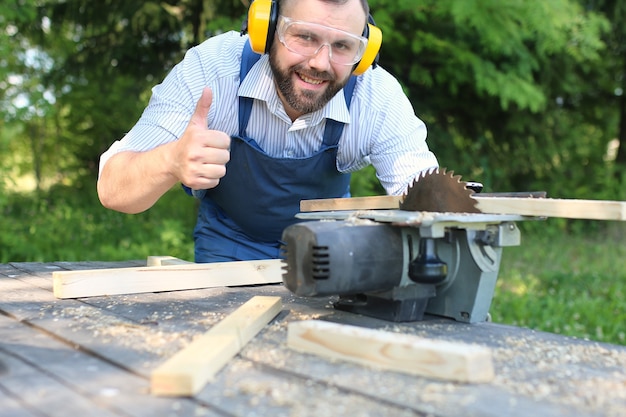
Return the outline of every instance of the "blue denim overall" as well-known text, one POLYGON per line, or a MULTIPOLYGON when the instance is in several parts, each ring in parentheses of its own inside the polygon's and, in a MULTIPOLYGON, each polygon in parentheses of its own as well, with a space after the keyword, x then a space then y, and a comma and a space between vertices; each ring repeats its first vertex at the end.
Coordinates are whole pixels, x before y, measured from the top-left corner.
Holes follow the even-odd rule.
MULTIPOLYGON (((254 99, 246 97, 239 97, 239 135, 231 137, 230 160, 226 166, 226 174, 215 188, 206 191, 201 199, 197 222, 194 232, 196 262, 212 262, 279 258, 282 232, 288 226, 299 221, 294 217, 299 211, 299 204, 302 199, 323 198, 335 198, 349 195, 350 174, 341 174, 336 168, 337 147, 345 124, 327 118, 322 146, 315 154, 304 158, 273 158, 266 154, 252 138, 247 137, 246 130, 254 99)), ((240 74, 240 83, 260 56, 252 51, 247 41, 243 53, 240 74)), ((356 79, 353 75, 344 89, 346 102, 349 109, 356 79)))

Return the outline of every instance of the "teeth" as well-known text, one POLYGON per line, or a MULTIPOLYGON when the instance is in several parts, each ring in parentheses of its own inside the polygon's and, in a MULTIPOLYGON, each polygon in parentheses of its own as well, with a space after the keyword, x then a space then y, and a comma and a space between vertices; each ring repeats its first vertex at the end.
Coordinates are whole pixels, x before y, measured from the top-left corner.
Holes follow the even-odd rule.
POLYGON ((323 80, 317 80, 309 78, 304 75, 300 74, 300 77, 306 82, 310 84, 317 85, 323 83, 323 80))

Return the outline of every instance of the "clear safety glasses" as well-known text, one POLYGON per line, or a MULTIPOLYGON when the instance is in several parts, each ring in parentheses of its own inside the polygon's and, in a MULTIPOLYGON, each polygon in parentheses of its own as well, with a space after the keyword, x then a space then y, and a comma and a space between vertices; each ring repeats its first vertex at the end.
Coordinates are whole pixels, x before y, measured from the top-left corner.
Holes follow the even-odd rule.
POLYGON ((307 57, 315 56, 324 46, 328 46, 329 53, 331 61, 337 64, 346 65, 353 65, 360 61, 363 55, 367 45, 367 39, 348 32, 318 24, 290 19, 284 16, 279 16, 278 20, 277 31, 278 37, 280 41, 289 51, 307 57))

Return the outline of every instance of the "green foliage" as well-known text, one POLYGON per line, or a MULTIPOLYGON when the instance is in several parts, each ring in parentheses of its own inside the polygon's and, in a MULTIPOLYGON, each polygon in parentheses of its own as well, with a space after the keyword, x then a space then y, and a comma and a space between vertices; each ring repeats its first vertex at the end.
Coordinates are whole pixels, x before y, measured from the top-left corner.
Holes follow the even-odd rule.
POLYGON ((11 44, 0 41, 0 51, 19 48, 17 52, 4 54, 8 74, 14 74, 15 85, 7 86, 5 100, 0 102, 0 113, 13 124, 32 124, 38 135, 25 132, 23 138, 31 146, 15 147, 14 152, 34 155, 28 159, 32 171, 42 170, 37 176, 46 177, 45 170, 50 169, 66 180, 97 173, 99 155, 114 141, 122 137, 136 121, 147 103, 151 87, 160 81, 182 56, 189 47, 224 29, 239 29, 245 9, 239 1, 231 0, 163 2, 157 1, 131 2, 116 0, 90 2, 85 0, 53 1, 22 0, 25 15, 8 13, 3 19, 10 24, 11 44), (15 112, 15 101, 25 102, 25 110, 15 112), (36 109, 37 123, 33 121, 35 114, 29 109, 36 109), (46 155, 54 155, 61 158, 47 158, 46 155))
POLYGON ((191 236, 196 217, 195 199, 188 196, 179 188, 172 189, 151 209, 141 214, 129 215, 107 210, 99 204, 95 191, 95 184, 89 183, 82 186, 57 186, 38 195, 9 194, 6 203, 0 206, 0 228, 3 232, 0 236, 0 263, 27 261, 49 262, 54 261, 111 260, 143 259, 151 255, 169 255, 193 261, 193 244, 191 236))
POLYGON ((429 143, 443 165, 469 179, 483 182, 488 191, 516 191, 544 189, 552 196, 595 198, 609 194, 602 189, 619 189, 620 179, 609 175, 614 169, 603 161, 607 145, 616 135, 620 118, 616 106, 607 106, 607 102, 617 102, 608 94, 616 84, 609 81, 613 74, 603 72, 609 62, 616 63, 616 56, 607 54, 604 38, 611 30, 610 22, 600 14, 583 9, 577 1, 559 0, 553 1, 531 0, 502 2, 495 0, 474 0, 468 1, 440 0, 410 1, 372 0, 371 4, 376 20, 386 35, 380 62, 402 80, 418 114, 429 127, 429 143))
MULTIPOLYGON (((370 0, 372 11, 385 36, 380 63, 400 78, 419 115, 429 127, 429 142, 443 165, 472 180, 482 181, 489 191, 547 190, 551 196, 595 198, 621 188, 620 170, 603 162, 608 141, 618 136, 620 116, 614 91, 623 77, 624 48, 620 48, 623 14, 618 2, 600 1, 585 9, 576 0, 517 0, 504 3, 496 0, 421 0, 370 0), (589 184, 588 178, 600 178, 601 184, 589 184)), ((30 169, 38 179, 57 178, 69 183, 81 175, 94 175, 100 153, 133 125, 148 100, 151 85, 157 84, 188 48, 209 36, 227 30, 238 29, 246 10, 240 0, 189 0, 173 2, 107 0, 95 3, 84 0, 54 1, 20 0, 20 13, 8 7, 3 19, 11 26, 11 41, 0 40, 0 49, 18 46, 18 53, 7 54, 7 71, 25 78, 7 90, 7 99, 2 103, 3 115, 11 115, 8 122, 26 127, 11 152, 30 156, 21 158, 21 174, 30 169), (25 96, 31 105, 19 113, 11 113, 17 95, 25 96), (39 112, 35 122, 31 108, 39 112), (31 62, 34 55, 40 63, 31 62)), ((353 188, 365 187, 365 194, 380 191, 370 170, 365 172, 353 188)))
POLYGON ((367 196, 384 195, 385 191, 376 177, 375 170, 371 165, 363 170, 353 173, 351 177, 351 195, 356 197, 367 196))
POLYGON ((7 82, 7 76, 12 73, 13 68, 19 64, 19 56, 16 54, 15 45, 20 43, 24 40, 17 30, 17 25, 23 25, 30 24, 37 19, 37 14, 34 2, 29 1, 11 0, 0 3, 0 100, 4 99, 4 93, 9 86, 7 82))

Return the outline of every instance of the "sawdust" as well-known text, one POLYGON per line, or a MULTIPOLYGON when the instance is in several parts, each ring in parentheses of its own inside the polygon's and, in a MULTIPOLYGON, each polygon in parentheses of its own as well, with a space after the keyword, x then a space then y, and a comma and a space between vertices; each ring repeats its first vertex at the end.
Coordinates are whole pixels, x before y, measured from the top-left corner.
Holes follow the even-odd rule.
POLYGON ((513 393, 524 395, 534 400, 558 401, 559 404, 567 404, 572 406, 606 410, 608 415, 615 416, 622 415, 626 402, 626 352, 610 350, 600 344, 588 343, 571 343, 565 344, 541 341, 534 338, 519 338, 509 337, 505 339, 504 347, 492 349, 496 366, 496 377, 493 383, 513 393))
MULTIPOLYGON (((168 311, 151 313, 139 322, 130 321, 121 317, 108 314, 105 311, 87 305, 76 307, 67 307, 60 310, 51 311, 54 321, 62 320, 72 332, 90 332, 91 336, 102 344, 109 344, 113 343, 145 352, 158 357, 169 357, 187 346, 196 338, 201 336, 203 328, 208 330, 216 323, 222 320, 225 315, 206 311, 194 320, 196 329, 181 331, 174 330, 181 316, 191 315, 191 311, 187 310, 180 312, 168 311), (168 325, 168 321, 172 321, 172 325, 168 325)), ((46 315, 46 311, 41 311, 40 316, 46 315)))
MULTIPOLYGON (((607 416, 623 416, 626 405, 626 350, 614 349, 602 344, 575 339, 567 340, 545 340, 541 335, 534 333, 526 336, 509 336, 501 339, 494 336, 488 344, 492 352, 496 375, 492 385, 497 386, 515 395, 522 395, 536 401, 545 401, 568 406, 581 407, 592 410, 605 410, 607 416)), ((473 326, 462 327, 451 325, 430 323, 410 329, 406 326, 396 325, 385 326, 385 330, 400 333, 409 333, 431 338, 433 330, 458 336, 462 332, 472 332, 473 326)), ((428 397, 435 400, 439 395, 428 397)))
MULTIPOLYGON (((397 403, 410 404, 419 401, 421 411, 435 413, 447 408, 452 398, 457 406, 469 409, 479 401, 484 401, 488 391, 497 388, 511 395, 501 401, 514 409, 518 402, 534 401, 585 410, 600 410, 609 417, 623 415, 626 408, 626 351, 595 343, 577 340, 566 341, 547 338, 539 334, 521 332, 520 336, 499 337, 495 334, 487 334, 486 338, 477 338, 484 343, 462 342, 471 345, 487 346, 492 352, 496 376, 491 383, 483 385, 471 385, 425 379, 417 379, 412 382, 411 394, 405 392, 397 386, 402 379, 389 373, 368 372, 347 366, 347 373, 327 374, 328 368, 320 375, 330 386, 351 387, 357 391, 369 392, 370 387, 376 386, 376 395, 385 398, 394 398, 397 403)), ((263 348, 247 348, 242 353, 245 358, 281 369, 291 369, 300 373, 313 372, 307 361, 299 362, 301 355, 286 353, 286 336, 288 321, 293 320, 323 318, 324 314, 291 314, 288 320, 281 320, 270 325, 267 331, 257 336, 263 348)), ((459 326, 454 324, 422 323, 416 325, 390 324, 380 328, 389 332, 446 340, 473 339, 472 333, 478 330, 473 326, 459 326)), ((257 385, 251 383, 244 389, 249 391, 269 389, 261 383, 257 385)), ((267 391, 267 395, 278 395, 267 391)))
POLYGON ((390 409, 389 404, 382 404, 353 393, 346 392, 337 387, 331 386, 309 379, 300 379, 296 381, 291 377, 254 373, 254 366, 249 362, 239 361, 230 371, 233 377, 226 380, 227 390, 232 397, 243 396, 247 398, 247 405, 256 409, 260 415, 270 415, 262 410, 270 409, 276 414, 276 408, 285 410, 284 416, 300 417, 315 416, 342 416, 377 417, 383 415, 392 415, 402 417, 421 415, 411 410, 399 408, 390 409), (248 376, 241 378, 235 377, 244 374, 248 376))
MULTIPOLYGON (((546 340, 537 335, 525 335, 500 338, 494 337, 487 343, 492 351, 496 375, 491 385, 512 394, 512 398, 525 398, 588 410, 601 410, 606 417, 621 416, 626 406, 626 351, 608 347, 598 343, 555 340, 546 340)), ((159 358, 169 358, 226 317, 226 313, 205 312, 200 314, 184 308, 178 309, 174 306, 163 311, 149 313, 139 321, 133 321, 107 312, 115 306, 112 304, 103 310, 87 305, 60 309, 42 308, 41 316, 51 315, 55 321, 60 321, 72 331, 87 331, 102 344, 115 344, 146 352, 159 358), (185 330, 181 330, 180 322, 185 322, 185 330)), ((305 380, 297 384, 259 378, 241 380, 224 387, 223 395, 235 397, 242 394, 248 397, 252 406, 265 403, 275 407, 287 408, 292 416, 343 415, 342 410, 352 416, 375 416, 376 407, 367 408, 361 407, 363 398, 350 394, 334 392, 336 386, 345 386, 346 382, 340 374, 327 377, 327 382, 305 380), (344 401, 332 406, 312 402, 314 396, 347 397, 344 401), (358 409, 351 409, 355 404, 359 404, 358 409)), ((292 369, 294 356, 285 353, 287 327, 290 321, 322 319, 333 307, 330 301, 325 306, 301 310, 293 309, 288 312, 288 319, 273 320, 256 338, 255 344, 245 348, 243 357, 251 361, 268 364, 277 369, 292 369)), ((412 400, 406 399, 407 404, 412 403, 417 395, 425 410, 432 408, 433 412, 453 398, 459 407, 469 406, 478 399, 462 385, 437 381, 422 380, 415 383, 412 400)), ((433 334, 448 334, 446 340, 474 330, 472 326, 462 327, 447 324, 425 323, 411 326, 391 323, 380 328, 389 332, 433 338, 433 334)), ((392 387, 379 386, 380 394, 387 391, 400 402, 404 401, 392 387)), ((360 381, 359 385, 377 386, 381 375, 371 374, 371 382, 360 381)), ((232 369, 251 365, 249 361, 237 361, 228 365, 232 369)), ((238 301, 229 302, 233 308, 239 305, 238 301)), ((406 411, 407 416, 415 413, 406 411)))

